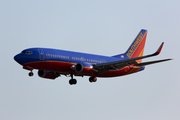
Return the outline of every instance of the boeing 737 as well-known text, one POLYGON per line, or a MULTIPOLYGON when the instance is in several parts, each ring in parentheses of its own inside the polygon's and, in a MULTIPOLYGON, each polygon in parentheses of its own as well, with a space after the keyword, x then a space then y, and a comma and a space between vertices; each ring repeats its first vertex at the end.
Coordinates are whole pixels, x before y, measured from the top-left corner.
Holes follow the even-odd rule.
POLYGON ((97 77, 114 77, 126 75, 138 72, 144 70, 146 65, 150 65, 156 63, 172 60, 170 59, 166 59, 154 61, 146 62, 142 62, 142 59, 155 56, 159 54, 160 53, 164 43, 163 42, 155 53, 143 56, 144 48, 147 34, 147 30, 142 29, 137 36, 128 49, 125 53, 112 56, 109 57, 107 56, 96 55, 76 52, 61 50, 46 48, 31 48, 23 50, 22 52, 18 54, 14 57, 15 61, 22 65, 24 69, 29 70, 29 76, 33 76, 33 69, 37 69, 39 77, 50 79, 54 80, 55 79, 61 75, 70 76, 69 85, 73 85, 77 83, 77 80, 72 77, 76 76, 90 76, 89 79, 90 82, 95 82, 97 81, 97 77))

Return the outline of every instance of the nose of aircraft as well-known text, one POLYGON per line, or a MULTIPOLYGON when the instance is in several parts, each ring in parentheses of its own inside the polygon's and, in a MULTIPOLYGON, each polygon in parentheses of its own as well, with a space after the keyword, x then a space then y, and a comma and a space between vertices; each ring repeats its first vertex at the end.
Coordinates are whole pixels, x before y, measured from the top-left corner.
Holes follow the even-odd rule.
POLYGON ((14 60, 20 64, 23 64, 24 61, 23 61, 25 57, 23 55, 19 54, 18 54, 14 56, 14 60))
POLYGON ((15 54, 14 59, 15 61, 22 65, 26 63, 32 62, 32 57, 33 56, 22 53, 20 53, 16 55, 15 54))
POLYGON ((14 56, 14 60, 19 63, 20 61, 20 55, 18 54, 14 56))

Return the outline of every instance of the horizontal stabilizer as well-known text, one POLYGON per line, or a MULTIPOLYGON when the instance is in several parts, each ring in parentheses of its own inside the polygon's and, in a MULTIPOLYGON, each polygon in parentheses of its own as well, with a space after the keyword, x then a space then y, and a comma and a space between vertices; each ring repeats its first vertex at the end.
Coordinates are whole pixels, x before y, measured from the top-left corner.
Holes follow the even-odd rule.
POLYGON ((153 64, 161 62, 163 62, 168 61, 173 59, 163 59, 165 60, 160 60, 147 62, 136 64, 136 66, 144 66, 153 64))

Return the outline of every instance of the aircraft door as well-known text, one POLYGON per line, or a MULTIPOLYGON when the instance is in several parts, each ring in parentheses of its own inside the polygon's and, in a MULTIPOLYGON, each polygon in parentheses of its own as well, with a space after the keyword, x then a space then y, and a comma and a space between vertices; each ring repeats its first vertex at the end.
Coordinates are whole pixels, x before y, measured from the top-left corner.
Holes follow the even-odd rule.
POLYGON ((44 55, 44 51, 42 49, 38 49, 39 53, 39 58, 40 60, 44 60, 45 56, 44 55))

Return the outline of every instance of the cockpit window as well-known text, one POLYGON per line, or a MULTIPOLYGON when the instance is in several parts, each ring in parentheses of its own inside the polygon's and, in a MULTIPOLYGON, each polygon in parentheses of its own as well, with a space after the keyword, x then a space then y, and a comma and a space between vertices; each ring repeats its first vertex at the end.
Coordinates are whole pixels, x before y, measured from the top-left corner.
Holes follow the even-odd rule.
POLYGON ((32 54, 32 51, 29 51, 25 50, 21 52, 27 54, 32 54))
POLYGON ((25 50, 20 53, 26 53, 26 50, 25 50))

